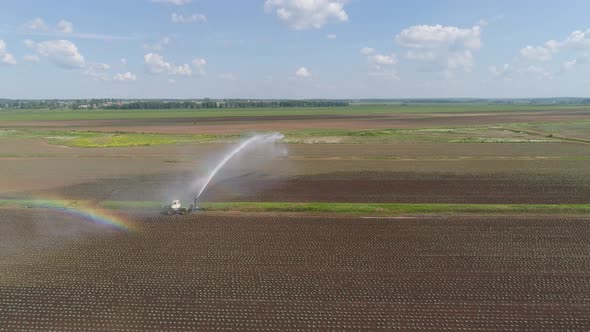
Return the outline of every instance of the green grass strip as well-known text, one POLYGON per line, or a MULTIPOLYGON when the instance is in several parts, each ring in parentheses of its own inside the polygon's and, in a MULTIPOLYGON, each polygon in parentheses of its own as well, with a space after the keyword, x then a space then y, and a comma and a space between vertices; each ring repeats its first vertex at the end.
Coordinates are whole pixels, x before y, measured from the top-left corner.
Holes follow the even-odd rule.
MULTIPOLYGON (((472 213, 483 214, 590 214, 590 204, 423 204, 401 203, 305 203, 283 202, 214 202, 210 203, 200 203, 201 207, 208 211, 275 212, 329 213, 366 214, 388 215, 409 214, 468 214, 472 213)), ((99 206, 107 209, 124 210, 135 210, 158 211, 164 203, 149 201, 102 201, 99 206)), ((25 208, 43 208, 43 202, 28 200, 0 200, 0 207, 25 208)), ((71 205, 74 209, 77 204, 87 204, 88 202, 80 201, 71 205)))

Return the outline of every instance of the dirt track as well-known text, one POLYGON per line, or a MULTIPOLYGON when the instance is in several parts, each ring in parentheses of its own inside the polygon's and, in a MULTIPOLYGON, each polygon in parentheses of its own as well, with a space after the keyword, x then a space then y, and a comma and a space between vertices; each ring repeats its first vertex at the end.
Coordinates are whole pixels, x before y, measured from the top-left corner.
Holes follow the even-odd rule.
POLYGON ((586 331, 590 323, 590 219, 570 218, 449 217, 408 219, 374 219, 278 216, 217 216, 195 215, 182 217, 138 216, 131 218, 139 223, 139 231, 131 233, 103 229, 55 212, 27 210, 2 210, 0 227, 0 330, 120 331, 275 330, 469 330, 586 331))

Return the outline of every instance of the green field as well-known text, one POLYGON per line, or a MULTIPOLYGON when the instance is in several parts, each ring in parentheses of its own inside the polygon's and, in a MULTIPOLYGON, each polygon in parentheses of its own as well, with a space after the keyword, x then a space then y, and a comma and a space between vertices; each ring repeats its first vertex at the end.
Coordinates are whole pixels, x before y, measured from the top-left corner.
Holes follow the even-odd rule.
POLYGON ((129 119, 213 117, 258 116, 274 116, 281 115, 285 116, 300 115, 329 115, 346 114, 350 115, 387 114, 416 114, 439 113, 501 112, 520 111, 536 111, 561 109, 565 110, 580 109, 589 109, 589 106, 573 106, 569 105, 559 106, 504 105, 458 104, 446 104, 442 105, 371 105, 340 107, 294 108, 233 109, 181 109, 159 110, 39 110, 0 110, 0 121, 39 121, 88 120, 129 119))
MULTIPOLYGON (((550 124, 514 124, 483 126, 407 129, 372 129, 362 130, 320 129, 296 130, 285 132, 284 143, 312 144, 317 143, 339 143, 356 144, 379 143, 542 143, 572 140, 586 143, 590 137, 590 131, 583 132, 581 129, 575 132, 579 138, 565 137, 570 134, 569 127, 581 128, 582 124, 560 123, 550 124), (543 133, 539 130, 548 130, 543 133)), ((243 135, 183 134, 161 134, 147 133, 76 131, 57 131, 28 129, 24 130, 9 129, 0 131, 0 138, 11 139, 41 139, 51 144, 66 146, 91 148, 100 147, 116 147, 149 146, 186 143, 229 142, 237 141, 243 135)))
MULTIPOLYGON (((199 203, 205 211, 216 212, 283 212, 316 213, 372 214, 382 215, 433 214, 586 214, 590 213, 590 204, 415 204, 385 203, 302 203, 280 202, 217 202, 213 203, 199 203)), ((101 208, 117 210, 139 210, 152 211, 161 209, 161 203, 149 201, 104 201, 98 204, 101 208)), ((53 208, 50 202, 31 200, 6 200, 0 200, 0 208, 53 208)), ((73 201, 71 205, 65 208, 76 209, 77 206, 88 206, 90 202, 80 201, 73 201)))

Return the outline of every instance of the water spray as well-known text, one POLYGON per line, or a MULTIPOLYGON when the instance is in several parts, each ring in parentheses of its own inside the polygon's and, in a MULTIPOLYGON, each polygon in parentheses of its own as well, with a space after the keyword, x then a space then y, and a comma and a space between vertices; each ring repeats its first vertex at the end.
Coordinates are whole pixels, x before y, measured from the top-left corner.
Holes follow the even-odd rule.
POLYGON ((205 190, 211 181, 220 170, 234 157, 241 151, 247 147, 255 143, 273 143, 278 140, 282 139, 284 135, 277 133, 270 133, 268 134, 258 134, 251 137, 241 143, 235 148, 229 152, 213 170, 209 174, 205 180, 203 185, 197 194, 195 198, 195 203, 197 200, 205 190))

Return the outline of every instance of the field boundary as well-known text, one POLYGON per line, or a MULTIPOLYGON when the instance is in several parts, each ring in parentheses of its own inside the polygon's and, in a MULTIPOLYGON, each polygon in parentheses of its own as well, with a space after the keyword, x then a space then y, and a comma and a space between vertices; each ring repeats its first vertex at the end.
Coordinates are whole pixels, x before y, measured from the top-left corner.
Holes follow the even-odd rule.
MULTIPOLYGON (((324 203, 272 202, 209 202, 199 204, 205 211, 218 212, 252 212, 327 213, 354 214, 392 215, 423 214, 566 214, 571 215, 590 214, 590 204, 442 204, 436 203, 432 204, 402 203, 324 203)), ((161 209, 162 203, 151 201, 104 201, 93 205, 99 208, 110 210, 139 210, 156 212, 161 209)), ((0 208, 54 208, 43 201, 31 200, 5 199, 0 201, 0 208)), ((77 205, 88 206, 89 202, 72 200, 71 204, 63 209, 75 209, 77 205)))

